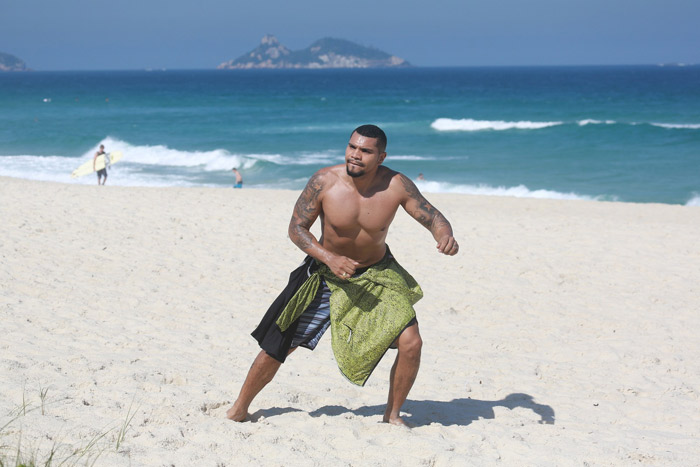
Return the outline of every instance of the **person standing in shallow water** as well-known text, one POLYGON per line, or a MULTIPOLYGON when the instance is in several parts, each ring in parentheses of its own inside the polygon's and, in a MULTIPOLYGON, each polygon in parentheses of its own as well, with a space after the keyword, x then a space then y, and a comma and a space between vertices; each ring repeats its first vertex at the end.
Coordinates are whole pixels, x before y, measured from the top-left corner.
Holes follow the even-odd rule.
POLYGON ((242 188, 242 184, 243 182, 241 173, 235 167, 231 169, 233 173, 234 173, 236 181, 233 187, 236 188, 242 188))
MULTIPOLYGON (((345 151, 345 163, 321 169, 311 177, 296 203, 288 229, 290 240, 308 255, 303 264, 290 275, 290 283, 270 308, 253 334, 261 348, 250 369, 234 404, 227 412, 228 419, 241 422, 247 418, 249 406, 258 393, 271 381, 285 358, 300 346, 313 349, 325 331, 342 312, 362 301, 364 291, 357 292, 358 286, 367 277, 381 282, 388 271, 406 285, 406 295, 416 293, 418 298, 405 299, 398 293, 396 313, 406 317, 393 323, 392 334, 382 335, 384 328, 374 328, 370 338, 381 342, 376 349, 380 359, 388 347, 398 348, 398 352, 390 374, 388 402, 382 421, 399 425, 406 425, 399 412, 415 380, 419 368, 422 341, 412 304, 423 295, 414 280, 394 259, 385 242, 389 227, 399 206, 431 232, 437 243, 437 252, 451 256, 457 254, 459 247, 449 222, 440 212, 427 201, 408 177, 382 165, 386 157, 386 134, 375 125, 362 125, 353 131, 345 151), (313 277, 317 281, 320 274, 321 279, 317 291, 299 315, 297 298, 313 277), (340 311, 335 292, 355 298, 355 302, 340 311), (310 228, 320 215, 322 234, 320 240, 310 233, 310 228)), ((368 300, 376 305, 372 310, 364 309, 360 316, 374 318, 380 308, 377 304, 388 300, 368 300)), ((394 310, 385 308, 380 311, 388 316, 378 317, 392 322, 394 310)), ((333 341, 334 352, 342 372, 340 353, 344 359, 349 356, 338 351, 333 341)), ((356 382, 363 385, 369 375, 365 371, 356 382)), ((339 348, 345 339, 338 339, 339 348)), ((354 362, 349 354, 350 368, 354 362)))

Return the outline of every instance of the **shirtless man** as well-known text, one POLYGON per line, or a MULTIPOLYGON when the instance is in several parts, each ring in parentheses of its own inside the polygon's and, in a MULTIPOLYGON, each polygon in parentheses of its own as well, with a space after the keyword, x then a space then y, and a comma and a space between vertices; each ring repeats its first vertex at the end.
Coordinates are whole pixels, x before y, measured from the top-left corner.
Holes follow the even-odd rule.
MULTIPOLYGON (((312 176, 296 203, 288 230, 290 238, 302 251, 319 262, 327 265, 336 277, 346 279, 353 276, 358 269, 374 265, 383 259, 387 251, 386 236, 399 206, 430 231, 437 242, 437 251, 446 255, 455 255, 459 248, 449 223, 442 214, 427 201, 409 178, 382 165, 386 155, 386 137, 383 131, 374 125, 363 125, 352 133, 345 154, 345 164, 323 168, 312 176), (309 230, 320 215, 322 235, 318 241, 309 230)), ((383 421, 391 424, 406 425, 400 416, 400 410, 415 380, 419 367, 422 342, 417 323, 414 319, 393 342, 399 352, 391 370, 388 401, 383 421)), ((271 381, 282 363, 262 349, 252 365, 235 403, 227 412, 227 418, 237 421, 244 421, 248 414, 249 405, 257 394, 271 381)), ((297 348, 292 345, 289 354, 297 348)))
POLYGON ((242 184, 243 182, 241 173, 234 167, 232 170, 233 174, 234 172, 236 182, 233 187, 236 188, 242 188, 242 184))

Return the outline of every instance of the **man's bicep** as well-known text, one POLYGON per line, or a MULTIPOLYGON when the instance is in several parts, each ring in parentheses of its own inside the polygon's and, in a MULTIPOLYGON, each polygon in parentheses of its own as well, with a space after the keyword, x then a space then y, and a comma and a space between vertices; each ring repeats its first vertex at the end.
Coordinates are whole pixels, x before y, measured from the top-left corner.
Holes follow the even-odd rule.
POLYGON ((311 178, 302 192, 295 205, 292 218, 293 222, 308 228, 311 226, 321 212, 321 195, 323 188, 322 178, 320 174, 316 173, 311 178))
POLYGON ((402 205, 406 212, 427 228, 430 229, 434 218, 439 212, 425 198, 420 192, 413 182, 404 175, 400 174, 400 178, 402 186, 405 191, 403 194, 403 200, 402 205))

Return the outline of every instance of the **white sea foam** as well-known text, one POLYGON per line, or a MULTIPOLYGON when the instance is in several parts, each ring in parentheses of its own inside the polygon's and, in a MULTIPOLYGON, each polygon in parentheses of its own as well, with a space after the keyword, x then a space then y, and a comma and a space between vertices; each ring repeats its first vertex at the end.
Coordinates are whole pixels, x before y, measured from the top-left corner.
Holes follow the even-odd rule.
POLYGON ((680 124, 658 123, 651 123, 651 125, 658 127, 670 129, 700 129, 700 124, 680 124))
MULTIPOLYGON (((185 151, 173 149, 161 145, 151 146, 135 146, 128 143, 110 138, 106 138, 102 143, 108 151, 118 150, 123 152, 125 161, 132 163, 160 166, 191 167, 200 167, 206 171, 227 171, 234 167, 250 169, 259 161, 263 161, 279 165, 308 165, 337 163, 341 153, 331 150, 327 153, 304 153, 292 155, 249 153, 251 154, 232 154, 222 148, 210 151, 185 151)), ((94 151, 90 150, 83 156, 87 158, 92 157, 94 151)))
MULTIPOLYGON (((395 160, 414 161, 429 161, 436 160, 436 158, 435 157, 431 157, 411 155, 389 155, 391 156, 387 156, 393 161, 395 160)), ((442 159, 440 160, 444 160, 446 159, 442 159)))
MULTIPOLYGON (((558 121, 544 122, 522 121, 491 121, 485 120, 463 119, 438 118, 431 123, 431 127, 438 131, 477 131, 494 130, 498 131, 515 129, 522 130, 535 130, 559 125, 563 125, 567 122, 558 121)), ((643 122, 629 122, 625 124, 634 126, 646 124, 662 128, 671 129, 691 129, 695 130, 700 129, 700 124, 692 123, 667 123, 651 122, 647 123, 643 122)), ((620 123, 614 120, 583 119, 576 122, 579 126, 596 125, 612 125, 620 123)))
POLYGON ((246 156, 265 161, 279 165, 319 165, 336 164, 342 162, 342 155, 337 152, 331 151, 327 153, 304 153, 291 156, 286 156, 278 154, 254 154, 246 156))
POLYGON ((76 179, 70 177, 71 172, 81 164, 91 160, 99 145, 103 143, 107 152, 118 151, 123 152, 123 159, 109 169, 119 177, 113 177, 109 184, 129 186, 209 186, 202 179, 201 173, 230 172, 232 166, 247 170, 262 162, 266 162, 279 165, 325 165, 342 162, 342 155, 339 151, 324 153, 304 153, 296 155, 285 156, 278 154, 232 154, 222 149, 207 151, 185 151, 174 149, 161 145, 136 145, 108 136, 78 158, 49 155, 31 155, 1 156, 0 175, 35 180, 90 184, 95 183, 94 177, 87 176, 76 179))
POLYGON ((475 185, 459 184, 431 181, 418 181, 414 181, 421 191, 428 193, 454 193, 480 195, 505 196, 524 198, 553 199, 578 200, 593 200, 602 199, 599 197, 594 197, 572 193, 564 193, 545 189, 531 190, 523 185, 511 187, 495 187, 483 184, 475 185))
POLYGON ((617 123, 616 121, 612 120, 606 120, 602 121, 602 120, 589 119, 585 119, 577 122, 579 126, 594 125, 598 125, 602 124, 611 125, 617 123))
MULTIPOLYGON (((2 156, 0 167, 0 176, 5 176, 35 180, 91 185, 96 183, 95 176, 87 176, 76 179, 70 178, 70 173, 81 163, 91 159, 94 152, 91 151, 80 159, 56 156, 33 156, 29 155, 11 156, 2 156)), ((131 151, 133 146, 119 144, 116 140, 106 141, 104 143, 107 149, 124 151, 125 156, 119 163, 112 166, 109 172, 110 177, 109 184, 124 186, 152 186, 156 187, 175 186, 221 186, 216 184, 208 184, 177 171, 160 170, 155 174, 143 169, 154 162, 159 162, 158 158, 152 157, 148 164, 130 162, 127 150, 131 151)), ((478 185, 456 184, 432 181, 416 181, 416 185, 424 192, 433 193, 457 193, 483 195, 559 199, 576 199, 593 200, 598 198, 572 193, 563 193, 550 190, 531 190, 523 185, 511 187, 495 187, 482 184, 478 185)), ((295 189, 304 184, 308 178, 304 177, 299 179, 279 180, 273 185, 263 184, 258 187, 295 189)), ((210 168, 221 164, 222 170, 229 171, 231 167, 231 160, 224 159, 226 163, 220 162, 208 162, 210 168)), ((690 205, 700 205, 700 194, 686 204, 690 205)), ((275 164, 280 161, 269 160, 275 164)))
POLYGON ((42 181, 65 181, 70 180, 70 173, 77 167, 76 163, 76 159, 56 156, 44 156, 18 155, 16 156, 3 156, 0 160, 0 175, 9 177, 30 179, 42 181))
MULTIPOLYGON (((87 158, 80 159, 56 156, 45 156, 20 155, 16 156, 2 156, 0 167, 0 175, 11 177, 42 181, 83 184, 89 185, 97 183, 94 176, 86 176, 75 179, 71 178, 70 174, 79 164, 91 160, 87 158)), ((165 173, 155 176, 143 173, 134 167, 121 162, 110 167, 108 174, 117 176, 110 179, 109 184, 125 186, 201 186, 204 184, 191 182, 181 175, 165 173)))
POLYGON ((687 201, 685 205, 688 206, 700 206, 700 194, 694 192, 692 195, 691 199, 687 201))
POLYGON ((492 121, 468 119, 461 119, 439 118, 430 124, 432 128, 439 131, 475 131, 494 130, 498 131, 515 129, 524 130, 533 130, 562 125, 564 122, 543 122, 521 121, 512 122, 504 121, 492 121))
POLYGON ((233 167, 251 168, 259 158, 254 155, 239 155, 231 154, 224 150, 220 149, 209 151, 185 151, 172 149, 162 145, 144 146, 132 145, 126 142, 108 137, 101 142, 94 148, 83 154, 82 158, 88 160, 92 157, 99 144, 104 144, 107 151, 121 151, 124 155, 124 161, 134 164, 181 167, 195 167, 202 166, 206 171, 229 170, 233 167))

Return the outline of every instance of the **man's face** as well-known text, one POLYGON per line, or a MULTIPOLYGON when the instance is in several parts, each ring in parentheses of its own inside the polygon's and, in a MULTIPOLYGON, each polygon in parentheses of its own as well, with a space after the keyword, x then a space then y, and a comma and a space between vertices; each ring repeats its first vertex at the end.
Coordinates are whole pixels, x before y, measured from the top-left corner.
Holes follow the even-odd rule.
POLYGON ((380 152, 377 145, 378 141, 376 138, 372 138, 366 137, 354 132, 351 137, 347 147, 345 157, 347 174, 353 177, 358 177, 374 171, 383 161, 386 156, 386 152, 380 152))

